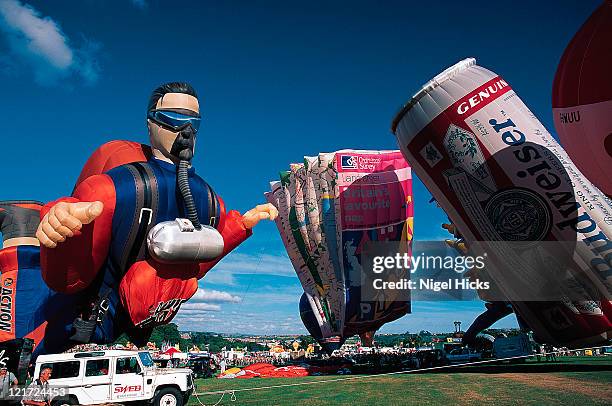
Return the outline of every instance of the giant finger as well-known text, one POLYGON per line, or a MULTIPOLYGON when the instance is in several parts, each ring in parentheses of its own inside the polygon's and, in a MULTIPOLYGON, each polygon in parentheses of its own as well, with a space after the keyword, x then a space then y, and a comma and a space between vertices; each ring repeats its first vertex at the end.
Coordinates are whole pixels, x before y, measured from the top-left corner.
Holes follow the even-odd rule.
POLYGON ((49 239, 56 243, 58 242, 62 242, 66 239, 60 234, 51 226, 49 222, 45 222, 40 224, 43 232, 46 234, 49 239))
POLYGON ((67 202, 59 202, 57 203, 51 207, 48 213, 49 216, 53 216, 60 212, 64 211, 67 212, 69 205, 67 202))
POLYGON ((39 226, 38 231, 37 229, 36 236, 37 238, 43 246, 50 248, 54 248, 58 245, 51 240, 50 240, 42 230, 43 229, 39 226))
POLYGON ((269 210, 270 216, 270 220, 275 220, 278 216, 279 213, 277 208, 273 205, 269 205, 271 206, 270 212, 269 210))
POLYGON ((89 224, 102 213, 103 209, 103 203, 99 201, 93 202, 82 202, 76 203, 70 206, 70 214, 72 215, 84 224, 89 224))
POLYGON ((68 228, 73 231, 80 230, 82 226, 82 222, 74 216, 70 215, 68 211, 64 210, 56 211, 56 216, 60 223, 68 228))
POLYGON ((72 237, 73 233, 71 229, 62 224, 59 219, 55 216, 50 216, 48 220, 48 222, 51 226, 56 231, 64 237, 72 237))
POLYGON ((254 209, 252 209, 244 213, 243 218, 243 219, 248 218, 250 218, 254 216, 255 214, 254 209))

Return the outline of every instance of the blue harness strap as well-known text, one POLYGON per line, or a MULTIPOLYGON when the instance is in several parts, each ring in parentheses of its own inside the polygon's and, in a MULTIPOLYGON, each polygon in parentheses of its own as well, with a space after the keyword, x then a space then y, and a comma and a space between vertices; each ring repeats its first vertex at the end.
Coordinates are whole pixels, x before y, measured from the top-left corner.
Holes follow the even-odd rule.
POLYGON ((156 224, 159 202, 159 188, 158 181, 153 171, 148 163, 133 163, 125 166, 134 178, 134 183, 136 190, 136 203, 132 222, 128 239, 121 254, 120 269, 124 272, 133 264, 138 261, 146 258, 147 254, 145 243, 146 236, 149 230, 156 224))

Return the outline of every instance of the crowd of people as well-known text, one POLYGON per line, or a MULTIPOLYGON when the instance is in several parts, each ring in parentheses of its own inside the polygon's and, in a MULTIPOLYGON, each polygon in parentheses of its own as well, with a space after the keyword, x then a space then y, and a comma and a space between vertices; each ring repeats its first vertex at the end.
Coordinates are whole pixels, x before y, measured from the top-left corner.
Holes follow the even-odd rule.
MULTIPOLYGON (((361 353, 357 353, 334 356, 320 362, 318 364, 339 365, 341 370, 347 370, 353 373, 381 373, 406 370, 418 369, 446 365, 448 362, 445 357, 443 351, 432 349, 412 352, 402 352, 396 351, 361 353)), ((314 363, 313 359, 306 362, 314 363)))
MULTIPOLYGON (((78 352, 95 351, 100 351, 118 349, 127 349, 123 346, 119 345, 111 345, 85 344, 78 344, 65 352, 72 353, 78 352)), ((134 347, 133 350, 138 350, 138 348, 134 347)))
POLYGON ((242 367, 253 364, 258 363, 268 363, 277 366, 282 366, 287 365, 288 361, 284 358, 276 357, 269 355, 261 355, 248 355, 238 359, 234 360, 230 360, 231 364, 236 367, 242 367))
MULTIPOLYGON (((558 348, 548 344, 544 345, 540 345, 537 349, 535 354, 538 361, 557 361, 557 357, 566 357, 575 356, 579 357, 584 356, 599 356, 606 355, 605 348, 583 349, 575 350, 571 350, 566 347, 562 347, 558 348)), ((608 349, 611 347, 607 347, 608 349)))
POLYGON ((50 406, 50 394, 48 382, 52 375, 52 368, 46 367, 41 369, 38 378, 34 379, 27 387, 23 387, 19 389, 18 385, 22 385, 26 383, 20 383, 15 375, 3 366, 0 369, 0 404, 13 405, 38 406, 50 406))

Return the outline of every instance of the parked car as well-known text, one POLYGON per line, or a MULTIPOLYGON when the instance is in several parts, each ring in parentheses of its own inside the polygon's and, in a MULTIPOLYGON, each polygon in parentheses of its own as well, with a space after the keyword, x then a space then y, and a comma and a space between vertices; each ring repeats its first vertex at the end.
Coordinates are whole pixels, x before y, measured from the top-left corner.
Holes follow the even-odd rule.
POLYGON ((529 338, 526 334, 523 333, 518 335, 510 337, 500 337, 496 338, 493 344, 493 354, 495 358, 512 358, 523 357, 527 358, 533 354, 532 347, 529 338))
POLYGON ((213 377, 217 369, 215 364, 213 360, 210 356, 198 356, 190 359, 187 363, 187 367, 191 369, 196 379, 203 378, 208 378, 213 377))
POLYGON ((464 363, 481 360, 482 356, 481 353, 470 350, 467 346, 462 348, 457 348, 450 351, 446 356, 446 357, 450 363, 464 363))

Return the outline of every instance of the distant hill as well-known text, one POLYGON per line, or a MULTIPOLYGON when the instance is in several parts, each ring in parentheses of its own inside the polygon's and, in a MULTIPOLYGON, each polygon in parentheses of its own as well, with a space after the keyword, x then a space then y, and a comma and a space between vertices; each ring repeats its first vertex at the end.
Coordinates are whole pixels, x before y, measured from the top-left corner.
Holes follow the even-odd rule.
MULTIPOLYGON (((190 331, 184 332, 180 332, 177 325, 173 322, 168 324, 155 327, 149 341, 154 342, 159 349, 163 343, 169 343, 173 345, 179 343, 181 351, 187 351, 195 345, 203 351, 208 347, 210 352, 220 352, 223 347, 229 348, 242 348, 247 347, 249 351, 263 351, 269 348, 253 343, 244 344, 228 340, 217 333, 207 332, 194 332, 190 331)), ((122 335, 115 343, 121 344, 125 345, 128 341, 127 335, 122 335)))

